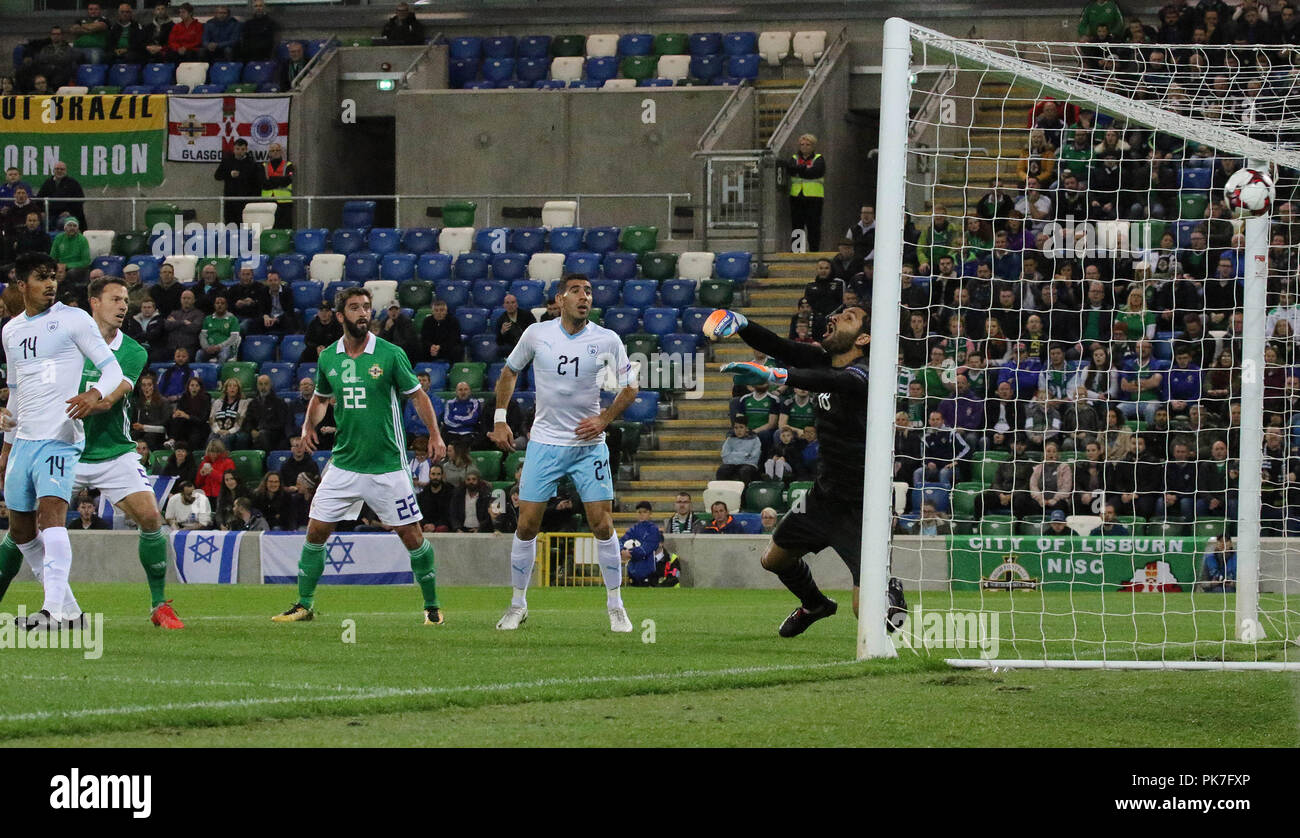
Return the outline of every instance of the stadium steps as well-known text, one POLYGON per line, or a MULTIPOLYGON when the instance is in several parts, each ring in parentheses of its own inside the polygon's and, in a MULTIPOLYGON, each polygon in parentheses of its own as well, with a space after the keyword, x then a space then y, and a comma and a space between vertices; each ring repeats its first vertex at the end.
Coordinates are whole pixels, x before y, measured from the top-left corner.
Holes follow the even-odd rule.
MULTIPOLYGON (((967 205, 972 205, 987 191, 989 182, 993 177, 1014 178, 1019 155, 1027 145, 1027 127, 1034 102, 1042 94, 1023 86, 1013 87, 1006 81, 985 79, 980 84, 973 122, 967 133, 969 146, 982 147, 988 152, 975 152, 968 160, 955 155, 944 158, 935 190, 943 202, 959 204, 963 196, 967 205)), ((951 206, 948 211, 959 214, 960 206, 951 206)))
POLYGON ((755 92, 757 96, 757 134, 759 147, 766 146, 802 88, 805 80, 797 79, 771 79, 758 81, 755 85, 755 92))

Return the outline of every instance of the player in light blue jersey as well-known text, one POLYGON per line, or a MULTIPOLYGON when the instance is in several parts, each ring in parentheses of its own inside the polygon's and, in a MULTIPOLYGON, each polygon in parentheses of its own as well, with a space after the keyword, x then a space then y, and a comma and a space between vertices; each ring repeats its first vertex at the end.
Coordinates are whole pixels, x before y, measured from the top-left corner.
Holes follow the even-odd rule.
POLYGON ((520 510, 510 558, 513 593, 511 605, 496 626, 502 630, 515 630, 528 618, 526 594, 535 560, 536 539, 547 504, 561 479, 571 476, 583 502, 590 527, 596 538, 597 557, 607 592, 607 606, 612 632, 633 631, 621 598, 622 570, 620 548, 612 523, 613 479, 604 431, 634 401, 637 391, 636 374, 618 334, 588 321, 592 300, 591 282, 583 275, 568 275, 557 297, 562 310, 560 318, 528 326, 508 358, 496 386, 496 410, 491 438, 504 452, 513 450, 513 433, 506 422, 506 406, 512 397, 517 376, 532 363, 537 406, 520 483, 520 510), (611 377, 620 391, 609 408, 600 409, 601 384, 611 377))
POLYGON ((27 625, 29 629, 78 623, 83 614, 67 586, 72 549, 66 527, 67 510, 85 440, 82 419, 95 410, 97 403, 115 391, 124 379, 120 365, 88 313, 56 302, 56 262, 44 253, 24 253, 15 262, 15 276, 26 310, 5 324, 2 335, 8 367, 9 405, 0 415, 0 426, 5 432, 0 468, 4 475, 4 497, 10 511, 10 530, 0 548, 0 597, 4 593, 25 556, 34 567, 40 567, 46 602, 27 625), (100 379, 83 393, 79 391, 86 358, 100 371, 100 379))

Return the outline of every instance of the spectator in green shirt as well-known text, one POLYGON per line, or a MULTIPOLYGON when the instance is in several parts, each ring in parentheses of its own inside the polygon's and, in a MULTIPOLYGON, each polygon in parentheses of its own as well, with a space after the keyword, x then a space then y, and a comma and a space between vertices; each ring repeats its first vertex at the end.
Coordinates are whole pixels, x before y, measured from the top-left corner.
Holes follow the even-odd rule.
POLYGON ((801 432, 803 428, 814 423, 815 419, 816 407, 810 392, 805 390, 794 388, 792 396, 783 403, 778 422, 780 428, 791 427, 797 432, 801 432))
POLYGON ((71 271, 89 268, 91 262, 90 247, 87 239, 80 233, 79 222, 74 217, 68 217, 64 223, 64 234, 55 237, 51 246, 50 255, 56 262, 61 264, 66 270, 71 271))
POLYGON ((75 37, 73 44, 80 52, 82 62, 94 64, 104 63, 108 42, 109 22, 103 17, 100 4, 95 2, 89 2, 86 8, 86 16, 71 27, 71 32, 75 37))
POLYGON ((951 396, 955 388, 954 367, 948 364, 944 349, 939 346, 935 346, 930 349, 930 356, 929 363, 919 371, 919 379, 923 386, 925 396, 929 399, 943 400, 951 396))
POLYGON ((1129 291, 1126 304, 1117 311, 1114 317, 1114 324, 1123 324, 1128 340, 1153 339, 1155 335, 1157 317, 1154 311, 1147 310, 1142 289, 1135 284, 1129 291))
POLYGON ((1118 33, 1124 30, 1124 17, 1116 2, 1112 0, 1093 0, 1082 11, 1077 30, 1078 35, 1084 40, 1091 40, 1096 37, 1098 25, 1106 25, 1110 33, 1118 33))
POLYGON ((198 357, 200 362, 214 361, 223 364, 236 358, 242 337, 239 328, 239 319, 228 311, 226 297, 218 296, 213 299, 213 313, 203 319, 199 340, 200 346, 198 357))

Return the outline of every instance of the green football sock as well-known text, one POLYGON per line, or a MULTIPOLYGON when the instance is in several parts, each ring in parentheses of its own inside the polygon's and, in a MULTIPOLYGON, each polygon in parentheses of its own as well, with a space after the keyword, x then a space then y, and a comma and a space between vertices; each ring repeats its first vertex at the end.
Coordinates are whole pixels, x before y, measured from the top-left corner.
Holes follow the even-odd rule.
POLYGON ((22 567, 23 560, 21 552, 7 532, 0 544, 0 600, 5 594, 10 584, 22 567))
POLYGON ((425 608, 440 607, 436 589, 436 571, 434 565, 434 552, 430 543, 425 541, 420 547, 410 552, 411 566, 416 581, 419 585, 424 596, 425 608))
POLYGON ((142 531, 139 536, 138 545, 138 557, 146 575, 153 607, 157 607, 166 601, 165 586, 167 563, 167 541, 161 531, 147 532, 142 531))
POLYGON ((325 561, 325 545, 305 542, 300 556, 298 582, 299 603, 309 609, 313 607, 315 591, 320 578, 323 573, 325 561))

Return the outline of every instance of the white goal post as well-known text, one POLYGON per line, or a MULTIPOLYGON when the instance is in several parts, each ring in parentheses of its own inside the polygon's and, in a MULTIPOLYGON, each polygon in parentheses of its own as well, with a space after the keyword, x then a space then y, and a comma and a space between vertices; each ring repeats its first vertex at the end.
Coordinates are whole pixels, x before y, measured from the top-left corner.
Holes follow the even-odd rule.
MULTIPOLYGON (((933 471, 947 479, 930 482, 931 471, 923 459, 908 493, 908 511, 895 507, 895 484, 899 481, 898 434, 926 441, 933 413, 941 414, 945 434, 949 430, 941 405, 960 396, 959 373, 966 368, 962 360, 973 350, 996 345, 991 332, 972 337, 964 329, 979 316, 1009 313, 995 302, 962 307, 972 295, 965 286, 986 283, 987 289, 1028 286, 1020 273, 1032 252, 1027 246, 1015 261, 1017 274, 986 276, 999 251, 991 241, 1001 239, 986 222, 1006 220, 1000 215, 981 218, 976 211, 978 194, 992 190, 995 202, 1012 166, 1028 161, 1031 174, 1012 187, 1027 196, 1026 213, 1013 212, 1012 230, 1032 242, 1041 217, 1033 213, 1037 192, 1025 192, 1027 182, 1040 180, 1031 173, 1043 170, 1034 127, 1040 101, 1049 100, 1062 111, 1061 147, 1074 129, 1067 114, 1077 110, 1088 127, 1086 147, 1074 135, 1070 149, 1077 154, 1067 169, 1064 155, 1053 158, 1054 196, 1068 177, 1076 177, 1081 195, 1088 189, 1082 169, 1097 163, 1110 169, 1112 147, 1127 149, 1125 128, 1142 131, 1154 146, 1159 138, 1174 137, 1187 154, 1237 158, 1248 167, 1268 171, 1293 190, 1300 165, 1300 110, 1293 114, 1267 97, 1283 81, 1300 96, 1300 56, 1287 47, 1189 49, 1175 61, 1178 45, 1147 45, 1170 61, 1166 69, 1138 48, 1125 53, 1125 45, 1091 47, 1085 44, 974 41, 956 38, 892 17, 884 26, 877 184, 874 282, 871 292, 871 345, 861 563, 861 598, 857 643, 858 659, 887 658, 922 645, 922 616, 944 615, 934 636, 937 648, 952 640, 953 614, 990 614, 1004 623, 989 655, 987 646, 953 655, 938 652, 953 665, 969 667, 1189 669, 1300 669, 1300 615, 1290 595, 1300 591, 1300 565, 1283 539, 1288 522, 1287 506, 1267 521, 1271 533, 1282 533, 1267 551, 1262 548, 1261 508, 1277 501, 1265 500, 1266 367, 1278 368, 1278 360, 1266 361, 1270 271, 1290 257, 1290 273, 1282 282, 1286 289, 1296 279, 1294 255, 1277 252, 1300 249, 1294 238, 1272 247, 1270 215, 1260 215, 1237 221, 1231 243, 1220 255, 1242 276, 1236 306, 1227 312, 1228 328, 1200 342, 1216 348, 1214 360, 1197 355, 1197 378, 1221 374, 1233 383, 1221 403, 1232 417, 1217 431, 1226 451, 1235 447, 1236 460, 1220 460, 1200 451, 1205 410, 1191 410, 1185 400, 1163 399, 1177 371, 1148 355, 1154 348, 1166 353, 1193 342, 1192 334, 1154 338, 1152 327, 1177 318, 1182 309, 1177 306, 1160 321, 1150 300, 1168 284, 1172 289, 1183 277, 1175 271, 1162 279, 1152 267, 1164 251, 1197 255, 1184 239, 1206 229, 1219 230, 1231 221, 1213 209, 1223 194, 1202 182, 1217 176, 1209 166, 1205 176, 1183 174, 1194 166, 1178 160, 1174 170, 1180 180, 1172 190, 1162 188, 1156 174, 1159 154, 1152 154, 1151 181, 1139 201, 1146 216, 1122 207, 1131 187, 1116 187, 1113 204, 1081 225, 1113 249, 1115 261, 1133 265, 1133 275, 1121 283, 1115 273, 1104 283, 1108 294, 1123 286, 1128 300, 1105 312, 1114 334, 1122 332, 1120 320, 1138 330, 1138 337, 1090 344, 1086 336, 1067 342, 1048 333, 1042 339, 1031 320, 1054 314, 1052 298, 1014 290, 1018 311, 1008 316, 1025 331, 1009 336, 1008 360, 1001 367, 982 355, 978 376, 987 383, 1010 368, 1012 388, 1019 388, 1022 371, 1048 370, 1053 350, 1065 343, 1077 348, 1063 369, 1076 376, 1103 369, 1119 395, 1094 397, 1086 409, 1093 415, 1105 412, 1094 438, 1106 458, 1104 440, 1133 447, 1133 458, 1086 462, 1081 406, 1069 425, 1034 423, 1050 414, 1051 396, 1037 394, 1042 404, 1016 390, 1014 411, 991 389, 982 409, 1017 418, 998 430, 952 434, 956 445, 971 439, 998 439, 1010 453, 971 451, 956 468, 933 471), (1037 497, 1038 490, 999 492, 1000 483, 962 482, 959 474, 977 472, 980 478, 1006 473, 1045 474, 1058 457, 1074 472, 1087 467, 1092 475, 1133 463, 1133 475, 1165 473, 1184 435, 1193 435, 1194 474, 1213 473, 1216 467, 1225 475, 1223 498, 1233 497, 1237 512, 1224 516, 1222 504, 1207 515, 1200 514, 1200 495, 1175 495, 1169 486, 1137 485, 1120 492, 1109 482, 1093 502, 1100 517, 1096 530, 1085 530, 1091 523, 1071 521, 1069 535, 1052 541, 1052 511, 1080 513, 1077 501, 1051 509, 1007 499, 1008 515, 989 513, 986 498, 1037 497), (930 302, 922 315, 928 334, 907 336, 916 346, 904 347, 900 315, 916 302, 916 284, 903 284, 906 248, 935 254, 939 233, 923 228, 919 247, 915 228, 948 225, 949 216, 964 227, 945 247, 954 263, 951 285, 961 303, 943 302, 935 290, 940 265, 929 265, 928 277, 920 277, 923 255, 906 264, 906 271, 923 281, 930 302), (913 125, 913 66, 946 66, 955 70, 959 80, 952 85, 960 114, 954 125, 946 116, 942 125, 927 107, 925 118, 936 119, 935 125, 913 125), (1223 583, 1216 590, 1201 577, 1201 560, 1221 544, 1206 526, 1220 520, 1225 545, 1235 545, 1235 594, 1223 583), (891 575, 902 579, 916 623, 892 635, 884 630, 887 607, 886 588, 891 575), (1245 109, 1212 109, 1218 76, 1229 75, 1234 90, 1244 90, 1245 109), (901 432, 895 410, 899 404, 910 404, 920 415, 920 424, 901 432), (933 375, 916 363, 899 363, 918 346, 924 347, 933 375), (1229 347, 1235 367, 1210 372, 1223 346, 1229 347), (1041 368, 1020 359, 1028 341, 1041 353, 1041 368), (931 325, 941 316, 963 330, 955 333, 935 333, 931 325), (999 578, 983 564, 1001 552, 1006 579, 999 578), (1123 525, 1113 514, 1111 499, 1128 506, 1131 522, 1123 525), (917 137, 929 129, 939 140, 909 148, 909 133, 917 137), (1205 107, 1185 91, 1194 81, 1206 89, 1205 107), (1188 414, 1185 431, 1181 414, 1177 426, 1167 424, 1174 404, 1188 414), (1160 230, 1181 246, 1171 249, 1149 237, 1160 230), (961 518, 955 510, 975 497, 975 511, 961 518), (1168 551, 1169 563, 1138 550, 1137 544, 1153 551, 1168 551), (927 388, 940 379, 951 392, 934 395, 927 388), (1162 440, 1158 455, 1146 451, 1146 438, 1162 440), (1107 536, 1125 527, 1132 531, 1127 540, 1107 536), (1112 422, 1112 410, 1127 418, 1126 428, 1112 422), (976 171, 993 171, 989 184, 972 174, 976 171), (1187 207, 1202 209, 1204 217, 1181 215, 1187 207), (1182 579, 1166 578, 1170 566, 1176 563, 1182 579), (1105 346, 1105 366, 1093 355, 1100 344, 1105 346), (927 177, 917 175, 917 159, 925 160, 927 177), (1261 573, 1261 554, 1270 555, 1269 569, 1261 573), (1234 331, 1233 311, 1241 313, 1240 331, 1234 331), (1040 563, 1037 570, 1025 571, 1025 559, 1040 563), (1124 368, 1117 362, 1121 345, 1127 352, 1124 368), (958 558, 959 539, 971 553, 958 558), (1016 108, 1031 108, 1028 124, 1016 108), (964 155, 952 153, 954 145, 971 149, 964 155), (1175 497, 1191 506, 1177 507, 1167 499, 1175 497), (1229 524, 1235 529, 1235 542, 1227 540, 1229 524), (1169 538, 1151 534, 1157 532, 1186 534, 1169 538), (934 360, 940 347, 946 355, 942 363, 934 360), (1021 447, 1027 437, 1038 450, 1021 447), (1187 567, 1194 567, 1197 575, 1186 579, 1187 567), (1048 535, 1028 535, 1031 526, 1048 535), (1124 552, 1131 564, 1124 572, 1122 560, 1124 552), (1189 508, 1194 512, 1180 516, 1174 512, 1189 508), (1120 140, 1111 141, 1111 125, 1120 140), (948 518, 937 507, 950 507, 948 518), (1108 131, 1099 130, 1103 118, 1108 131), (1154 214, 1159 203, 1163 216, 1154 214)), ((1102 281, 1092 279, 1094 266, 1085 258, 1073 259, 1075 243, 1083 248, 1083 232, 1064 243, 1070 258, 1054 261, 1063 274, 1041 272, 1036 285, 1075 285, 1081 322, 1088 322, 1087 293, 1102 281)), ((1197 314, 1203 327, 1223 324, 1222 312, 1211 312, 1207 302, 1197 314)), ((1268 427, 1271 441, 1282 433, 1289 443, 1293 426, 1300 442, 1300 424, 1268 427)), ((1116 167, 1140 162, 1125 151, 1114 154, 1116 167)), ((1218 251, 1201 245, 1201 260, 1211 260, 1218 251)), ((1288 487, 1267 497, 1287 497, 1288 487)), ((1053 214, 1058 210, 1056 197, 1049 197, 1053 214)), ((910 461, 902 476, 911 481, 910 461)), ((1069 514, 1070 519, 1092 516, 1069 514)))

